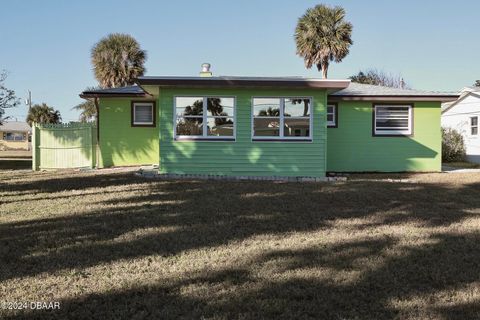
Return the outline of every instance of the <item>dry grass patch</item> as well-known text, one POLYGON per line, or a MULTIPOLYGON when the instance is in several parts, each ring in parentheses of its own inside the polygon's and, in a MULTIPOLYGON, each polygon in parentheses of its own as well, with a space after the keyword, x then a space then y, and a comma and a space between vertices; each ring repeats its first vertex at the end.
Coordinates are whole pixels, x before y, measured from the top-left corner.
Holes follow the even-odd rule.
POLYGON ((106 319, 129 318, 160 318, 255 319, 259 318, 346 319, 423 319, 478 318, 480 297, 480 174, 357 175, 346 182, 317 184, 277 183, 262 181, 223 182, 219 181, 171 181, 145 180, 127 172, 59 173, 9 172, 0 173, 0 296, 3 301, 61 301, 61 311, 22 311, 0 310, 0 318, 93 318, 106 319))

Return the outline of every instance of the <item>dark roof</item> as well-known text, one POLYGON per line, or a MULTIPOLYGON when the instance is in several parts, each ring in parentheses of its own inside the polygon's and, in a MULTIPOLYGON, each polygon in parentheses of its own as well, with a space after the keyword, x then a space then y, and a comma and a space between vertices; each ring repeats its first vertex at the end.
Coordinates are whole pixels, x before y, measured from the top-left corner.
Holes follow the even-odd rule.
POLYGON ((16 121, 6 122, 6 121, 1 124, 0 127, 0 131, 5 131, 20 132, 24 132, 31 131, 31 127, 25 122, 16 121))
POLYGON ((121 87, 115 88, 99 89, 83 91, 79 96, 83 98, 100 97, 128 97, 139 96, 141 97, 147 95, 145 91, 139 86, 134 85, 132 86, 121 87))
POLYGON ((425 91, 410 89, 394 88, 382 86, 363 84, 352 82, 347 88, 330 94, 330 97, 337 98, 340 100, 348 100, 348 98, 353 98, 349 100, 362 100, 362 98, 370 99, 375 98, 380 99, 385 98, 388 100, 404 100, 447 101, 452 101, 457 99, 459 95, 456 93, 429 91, 425 91))
POLYGON ((229 76, 207 77, 199 77, 155 76, 144 76, 138 78, 136 82, 140 85, 156 85, 166 87, 253 87, 306 88, 319 88, 337 90, 345 88, 349 85, 350 80, 336 80, 296 77, 239 77, 229 76))
POLYGON ((161 77, 149 76, 144 76, 137 79, 138 85, 117 88, 90 90, 86 90, 79 95, 83 98, 102 97, 143 97, 148 96, 148 93, 142 89, 141 85, 155 85, 165 87, 252 87, 299 88, 312 88, 325 89, 329 90, 329 98, 334 101, 339 100, 348 100, 417 101, 439 101, 446 102, 455 100, 460 96, 456 93, 450 93, 385 87, 381 86, 353 83, 348 80, 335 80, 295 77, 183 77, 165 76, 161 77))

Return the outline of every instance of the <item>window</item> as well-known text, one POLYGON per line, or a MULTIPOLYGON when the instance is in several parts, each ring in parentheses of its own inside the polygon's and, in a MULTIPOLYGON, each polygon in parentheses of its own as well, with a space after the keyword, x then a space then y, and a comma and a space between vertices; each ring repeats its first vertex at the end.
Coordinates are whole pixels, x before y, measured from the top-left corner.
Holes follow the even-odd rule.
POLYGON ((3 139, 9 141, 25 141, 26 139, 26 135, 22 133, 16 132, 4 132, 3 139))
POLYGON ((412 135, 412 105, 374 105, 374 135, 412 135))
POLYGON ((234 140, 235 136, 235 97, 175 97, 175 118, 174 129, 175 139, 191 139, 234 140))
POLYGON ((327 126, 330 127, 337 127, 337 115, 338 105, 335 103, 328 103, 327 106, 327 126))
POLYGON ((285 140, 311 140, 311 99, 307 98, 253 98, 253 109, 252 134, 254 140, 268 140, 272 139, 285 140))
POLYGON ((155 102, 149 101, 132 101, 132 126, 140 126, 155 127, 155 102))
POLYGON ((470 119, 471 131, 471 135, 478 135, 478 118, 476 115, 475 117, 471 117, 470 119))

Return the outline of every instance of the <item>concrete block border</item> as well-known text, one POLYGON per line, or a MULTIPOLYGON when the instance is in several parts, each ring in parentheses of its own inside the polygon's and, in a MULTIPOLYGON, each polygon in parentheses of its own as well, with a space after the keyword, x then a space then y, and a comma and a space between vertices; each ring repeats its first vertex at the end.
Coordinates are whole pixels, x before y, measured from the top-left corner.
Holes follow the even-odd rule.
POLYGON ((150 179, 173 180, 192 180, 190 179, 211 180, 236 181, 266 181, 289 182, 316 183, 314 182, 326 182, 347 181, 347 177, 343 176, 327 177, 296 177, 274 176, 236 176, 214 175, 192 174, 161 174, 154 170, 143 170, 141 169, 134 174, 137 176, 150 179))

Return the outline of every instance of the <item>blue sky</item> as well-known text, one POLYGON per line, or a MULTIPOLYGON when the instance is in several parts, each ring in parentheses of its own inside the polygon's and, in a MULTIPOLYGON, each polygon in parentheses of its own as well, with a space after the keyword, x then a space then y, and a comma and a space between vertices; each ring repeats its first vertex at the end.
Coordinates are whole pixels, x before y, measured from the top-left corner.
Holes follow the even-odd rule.
MULTIPOLYGON (((82 100, 77 96, 85 87, 96 85, 90 62, 90 50, 94 43, 107 34, 115 32, 129 33, 135 37, 148 54, 146 75, 197 75, 202 62, 211 62, 214 75, 295 76, 321 77, 317 70, 306 70, 302 59, 295 54, 294 29, 298 18, 309 8, 321 2, 305 0, 262 0, 222 1, 218 0, 190 1, 181 0, 171 1, 46 1, 3 1, 0 5, 2 16, 0 20, 0 68, 10 72, 6 85, 24 99, 29 88, 32 92, 34 103, 45 102, 61 111, 64 121, 76 120, 78 115, 70 109, 82 100)), ((454 91, 471 84, 480 77, 478 29, 478 16, 480 1, 322 1, 328 4, 343 6, 347 12, 347 19, 354 25, 353 38, 354 42, 349 55, 342 63, 330 65, 329 78, 345 78, 365 68, 375 68, 394 73, 401 73, 411 87, 428 90, 454 91)), ((17 108, 8 110, 7 114, 23 119, 28 109, 23 105, 17 108)))

